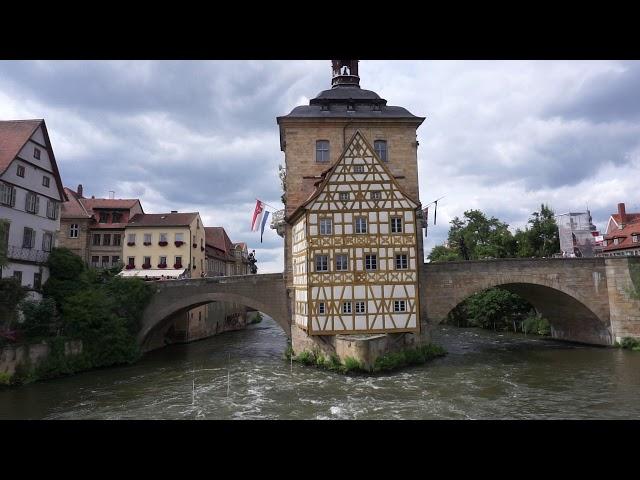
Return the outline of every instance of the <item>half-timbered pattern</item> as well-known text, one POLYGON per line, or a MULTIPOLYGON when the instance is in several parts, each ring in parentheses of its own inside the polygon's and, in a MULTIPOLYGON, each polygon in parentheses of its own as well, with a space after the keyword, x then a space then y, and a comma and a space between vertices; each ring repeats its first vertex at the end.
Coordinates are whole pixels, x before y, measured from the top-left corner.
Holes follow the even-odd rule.
POLYGON ((294 323, 311 335, 322 335, 344 333, 414 332, 419 330, 417 235, 417 211, 419 204, 405 193, 376 153, 360 132, 356 132, 335 164, 325 172, 314 194, 293 213, 289 221, 292 225, 292 252, 295 299, 294 323))

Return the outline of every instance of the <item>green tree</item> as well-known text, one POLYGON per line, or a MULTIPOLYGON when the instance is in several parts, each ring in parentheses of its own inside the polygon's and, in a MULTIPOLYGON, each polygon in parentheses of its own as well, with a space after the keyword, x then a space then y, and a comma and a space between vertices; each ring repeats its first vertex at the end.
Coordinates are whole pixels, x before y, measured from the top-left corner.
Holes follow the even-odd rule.
POLYGON ((513 256, 515 249, 514 237, 508 229, 508 224, 501 222, 495 217, 488 218, 484 213, 478 210, 469 210, 464 212, 463 219, 456 217, 451 221, 451 226, 448 236, 449 246, 457 252, 462 259, 471 260, 490 258, 503 258, 513 256))
POLYGON ((444 245, 439 245, 434 247, 428 255, 428 259, 432 262, 454 261, 458 261, 462 259, 458 252, 444 245))
POLYGON ((43 336, 48 336, 55 333, 57 325, 56 320, 56 312, 55 301, 50 298, 44 298, 39 301, 25 300, 20 304, 20 308, 24 316, 24 322, 19 326, 26 337, 31 338, 43 336))
POLYGON ((8 329, 16 319, 17 308, 20 303, 27 295, 27 289, 21 285, 20 281, 12 277, 10 278, 4 278, 0 279, 0 326, 3 326, 8 329))
POLYGON ((4 219, 0 219, 0 270, 8 265, 7 251, 8 247, 8 235, 9 225, 8 221, 4 219))
POLYGON ((513 322, 520 323, 533 308, 530 304, 519 296, 503 289, 497 288, 492 288, 473 295, 455 308, 451 313, 448 320, 451 323, 456 323, 461 326, 473 326, 500 330, 512 328, 513 322))
POLYGON ((533 212, 531 217, 528 222, 529 226, 524 231, 520 230, 516 231, 515 237, 517 246, 516 251, 517 256, 530 258, 551 257, 560 251, 559 235, 558 228, 553 211, 548 205, 542 204, 539 212, 533 212))

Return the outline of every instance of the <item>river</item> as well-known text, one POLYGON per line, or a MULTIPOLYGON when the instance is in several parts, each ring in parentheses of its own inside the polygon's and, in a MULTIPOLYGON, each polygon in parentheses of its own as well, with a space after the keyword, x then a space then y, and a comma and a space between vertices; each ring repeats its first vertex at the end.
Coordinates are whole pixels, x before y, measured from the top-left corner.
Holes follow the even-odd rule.
POLYGON ((287 337, 272 319, 265 317, 264 321, 243 331, 231 332, 187 345, 174 345, 150 353, 134 365, 102 369, 0 391, 0 419, 640 419, 640 353, 617 349, 582 346, 529 336, 444 326, 436 327, 432 340, 448 349, 448 355, 423 365, 380 376, 345 376, 282 361, 287 337))

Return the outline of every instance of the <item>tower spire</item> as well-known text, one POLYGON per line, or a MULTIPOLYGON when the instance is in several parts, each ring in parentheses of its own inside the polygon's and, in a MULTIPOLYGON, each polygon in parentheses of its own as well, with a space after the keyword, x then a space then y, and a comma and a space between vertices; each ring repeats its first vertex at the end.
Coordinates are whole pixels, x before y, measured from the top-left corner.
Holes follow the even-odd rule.
POLYGON ((358 60, 332 60, 332 88, 343 87, 341 86, 360 88, 359 82, 360 78, 358 75, 358 60))

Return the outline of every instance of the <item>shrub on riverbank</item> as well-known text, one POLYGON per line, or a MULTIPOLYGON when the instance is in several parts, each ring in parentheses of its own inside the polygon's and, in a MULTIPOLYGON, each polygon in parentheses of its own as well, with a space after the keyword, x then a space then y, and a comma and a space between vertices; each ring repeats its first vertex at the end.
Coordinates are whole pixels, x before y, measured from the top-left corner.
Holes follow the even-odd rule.
POLYGON ((532 311, 522 323, 522 331, 525 333, 531 333, 544 336, 550 335, 551 332, 550 325, 547 319, 546 319, 539 314, 532 311))
POLYGON ((249 323, 250 324, 256 324, 261 323, 263 319, 263 314, 262 316, 261 312, 256 312, 256 313, 254 317, 249 323))
MULTIPOLYGON (((337 355, 332 355, 327 359, 322 352, 304 350, 298 354, 293 356, 293 360, 308 366, 313 365, 320 368, 344 374, 355 372, 375 373, 394 370, 405 366, 422 364, 434 358, 446 355, 446 349, 432 343, 415 348, 402 350, 398 352, 393 352, 377 358, 372 368, 368 369, 357 359, 349 356, 344 359, 344 363, 342 363, 337 355)), ((292 350, 286 358, 291 359, 292 350)))
POLYGON ((624 337, 620 343, 620 347, 626 349, 634 351, 640 352, 640 340, 630 337, 624 337))

